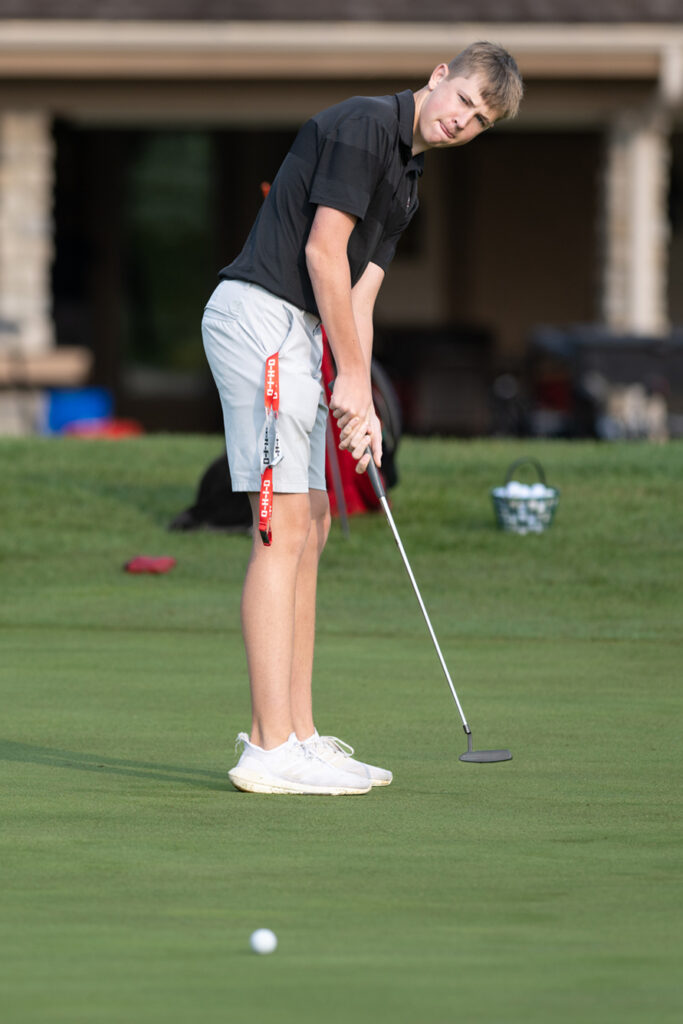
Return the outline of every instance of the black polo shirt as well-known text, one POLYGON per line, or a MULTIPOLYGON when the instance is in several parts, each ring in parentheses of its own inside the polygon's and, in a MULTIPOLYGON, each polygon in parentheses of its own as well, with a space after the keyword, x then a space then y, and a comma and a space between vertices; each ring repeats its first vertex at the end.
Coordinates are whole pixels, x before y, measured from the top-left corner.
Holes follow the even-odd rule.
POLYGON ((414 99, 411 90, 394 95, 379 97, 354 97, 313 116, 301 129, 274 180, 240 255, 219 273, 220 278, 248 280, 316 315, 318 311, 305 261, 305 246, 318 204, 337 209, 358 218, 347 245, 353 287, 371 261, 386 270, 394 254, 396 244, 418 207, 417 180, 423 169, 423 156, 412 157, 414 99))

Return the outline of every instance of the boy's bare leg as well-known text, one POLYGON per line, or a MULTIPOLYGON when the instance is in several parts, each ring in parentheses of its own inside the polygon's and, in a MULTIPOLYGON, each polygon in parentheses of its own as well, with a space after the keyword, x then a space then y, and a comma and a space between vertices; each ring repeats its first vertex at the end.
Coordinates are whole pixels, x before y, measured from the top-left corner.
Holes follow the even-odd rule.
MULTIPOLYGON (((251 689, 252 715, 251 742, 267 750, 284 743, 295 729, 293 720, 290 687, 295 638, 295 615, 299 569, 311 534, 311 510, 309 494, 300 494, 276 494, 274 502, 272 521, 273 539, 270 547, 264 546, 256 529, 242 596, 241 617, 251 689)), ((258 494, 250 494, 254 522, 258 524, 258 494)))
POLYGON ((327 493, 319 490, 310 490, 311 525, 308 540, 300 562, 296 588, 296 601, 293 655, 291 677, 291 709, 293 726, 298 738, 304 740, 311 736, 315 730, 312 707, 312 685, 315 633, 317 579, 320 556, 325 545, 330 527, 330 513, 327 493))

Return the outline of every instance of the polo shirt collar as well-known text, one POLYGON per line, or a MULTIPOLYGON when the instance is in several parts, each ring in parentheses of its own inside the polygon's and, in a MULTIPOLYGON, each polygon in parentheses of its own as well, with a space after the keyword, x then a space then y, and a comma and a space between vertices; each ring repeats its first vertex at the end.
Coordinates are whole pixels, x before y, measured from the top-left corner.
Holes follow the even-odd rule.
POLYGON ((412 157, 413 133, 413 126, 415 111, 414 93, 410 90, 405 90, 395 95, 398 107, 399 129, 399 137, 401 149, 401 153, 404 163, 421 174, 423 170, 424 159, 422 153, 412 157))

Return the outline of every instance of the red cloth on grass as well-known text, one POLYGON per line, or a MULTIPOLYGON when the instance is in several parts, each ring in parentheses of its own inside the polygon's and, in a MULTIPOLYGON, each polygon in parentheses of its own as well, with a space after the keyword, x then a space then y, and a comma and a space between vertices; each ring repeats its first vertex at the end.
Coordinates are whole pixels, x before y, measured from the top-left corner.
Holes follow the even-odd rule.
POLYGON ((128 561, 123 568, 130 573, 143 573, 162 574, 170 571, 176 564, 175 558, 168 556, 138 556, 128 561))

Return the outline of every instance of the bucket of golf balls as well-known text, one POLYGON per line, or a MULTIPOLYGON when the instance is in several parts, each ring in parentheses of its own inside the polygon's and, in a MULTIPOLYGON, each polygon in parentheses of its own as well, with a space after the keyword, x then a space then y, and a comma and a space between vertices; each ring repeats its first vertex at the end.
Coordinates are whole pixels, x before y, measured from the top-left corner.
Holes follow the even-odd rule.
POLYGON ((559 500, 559 489, 547 485, 545 474, 541 465, 535 458, 520 458, 512 463, 508 469, 504 485, 492 489, 491 494, 497 523, 502 530, 523 535, 531 533, 541 533, 551 525, 559 500), (530 484, 521 482, 515 478, 516 471, 524 464, 531 464, 535 469, 539 480, 530 484))

